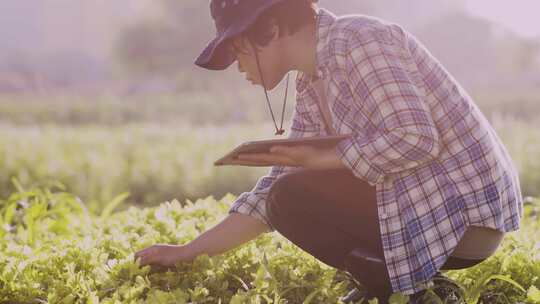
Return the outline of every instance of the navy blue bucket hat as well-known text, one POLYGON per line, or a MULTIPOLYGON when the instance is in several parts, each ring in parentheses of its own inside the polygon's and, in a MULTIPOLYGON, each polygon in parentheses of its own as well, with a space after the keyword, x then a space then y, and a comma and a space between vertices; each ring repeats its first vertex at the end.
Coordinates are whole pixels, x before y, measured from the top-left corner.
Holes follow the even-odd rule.
POLYGON ((276 3, 288 0, 211 0, 210 5, 211 15, 214 21, 216 30, 216 37, 210 41, 196 60, 195 64, 206 69, 217 70, 223 70, 230 66, 236 59, 233 54, 228 51, 225 42, 241 33, 254 23, 261 13, 276 3))

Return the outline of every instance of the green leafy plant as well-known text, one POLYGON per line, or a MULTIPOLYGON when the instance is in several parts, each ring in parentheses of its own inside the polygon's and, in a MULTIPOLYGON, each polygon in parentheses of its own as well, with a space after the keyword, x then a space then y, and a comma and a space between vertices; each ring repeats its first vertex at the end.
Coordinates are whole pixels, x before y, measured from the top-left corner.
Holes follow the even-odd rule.
MULTIPOLYGON (((136 251, 156 243, 182 244, 191 241, 201 232, 211 227, 223 218, 235 197, 229 194, 218 200, 212 197, 181 203, 176 200, 165 202, 153 208, 140 208, 129 206, 121 211, 114 211, 127 197, 127 193, 118 194, 99 215, 88 212, 80 199, 58 187, 54 189, 44 188, 24 188, 14 179, 18 191, 0 202, 1 239, 0 237, 0 303, 258 303, 340 303, 339 298, 348 292, 354 285, 343 272, 328 266, 302 250, 277 233, 264 235, 225 253, 215 256, 201 255, 189 263, 177 263, 173 268, 161 268, 148 265, 142 267, 132 258, 136 251)), ((467 292, 467 303, 539 303, 540 256, 538 250, 540 242, 538 234, 539 220, 532 210, 538 207, 536 199, 526 205, 528 215, 524 220, 523 229, 507 237, 495 255, 475 267, 449 273, 467 292)), ((396 292, 389 301, 393 304, 406 304, 408 296, 396 292)), ((378 303, 378 299, 368 299, 369 303, 378 303)))

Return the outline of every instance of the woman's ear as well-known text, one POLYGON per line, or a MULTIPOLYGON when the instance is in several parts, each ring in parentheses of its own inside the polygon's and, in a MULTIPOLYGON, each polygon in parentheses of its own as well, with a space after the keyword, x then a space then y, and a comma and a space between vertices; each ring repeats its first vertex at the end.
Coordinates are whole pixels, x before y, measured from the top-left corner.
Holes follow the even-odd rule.
POLYGON ((245 36, 241 35, 238 36, 234 38, 232 43, 234 43, 236 47, 236 51, 242 54, 250 54, 250 49, 248 46, 247 39, 245 36))

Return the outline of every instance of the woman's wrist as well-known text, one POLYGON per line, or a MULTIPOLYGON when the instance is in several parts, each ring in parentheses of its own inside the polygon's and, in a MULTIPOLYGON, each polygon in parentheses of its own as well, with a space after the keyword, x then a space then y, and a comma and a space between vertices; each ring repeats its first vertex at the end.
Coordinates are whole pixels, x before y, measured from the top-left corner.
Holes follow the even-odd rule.
POLYGON ((179 256, 180 254, 179 259, 192 261, 193 260, 200 254, 200 252, 197 248, 195 243, 193 241, 184 245, 180 245, 179 256))
POLYGON ((327 157, 326 166, 331 169, 348 169, 348 168, 343 162, 339 156, 339 152, 337 148, 332 148, 328 150, 327 151, 327 157))

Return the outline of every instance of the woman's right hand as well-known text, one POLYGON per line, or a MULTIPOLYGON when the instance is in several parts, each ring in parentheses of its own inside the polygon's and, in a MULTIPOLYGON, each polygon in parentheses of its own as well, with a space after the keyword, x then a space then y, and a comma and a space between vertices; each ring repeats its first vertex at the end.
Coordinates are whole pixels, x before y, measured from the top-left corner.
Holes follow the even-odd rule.
POLYGON ((135 259, 141 258, 141 265, 151 264, 156 265, 173 265, 178 261, 191 261, 201 254, 207 254, 210 256, 223 253, 249 241, 255 238, 264 232, 268 232, 268 227, 259 220, 247 215, 238 213, 232 213, 227 216, 219 223, 206 231, 189 243, 185 245, 167 245, 160 244, 154 245, 140 251, 135 254, 135 259))
POLYGON ((190 244, 184 245, 156 244, 144 249, 137 252, 134 256, 135 260, 140 258, 140 266, 151 265, 168 267, 172 267, 178 262, 191 262, 195 257, 189 245, 190 244))

